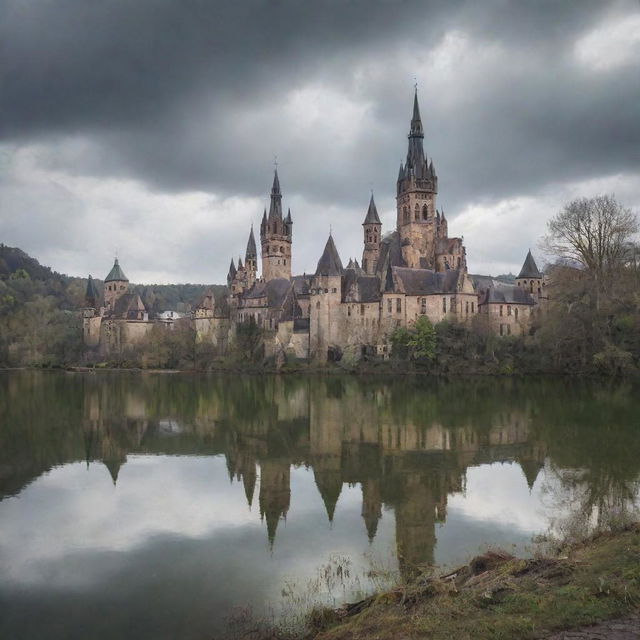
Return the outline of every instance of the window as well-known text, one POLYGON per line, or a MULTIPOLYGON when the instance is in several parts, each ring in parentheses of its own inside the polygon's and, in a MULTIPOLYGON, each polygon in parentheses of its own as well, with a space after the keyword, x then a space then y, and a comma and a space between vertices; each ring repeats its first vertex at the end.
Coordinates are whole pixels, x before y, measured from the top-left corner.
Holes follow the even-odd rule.
POLYGON ((392 299, 388 297, 387 302, 388 313, 391 313, 392 311, 392 299))
POLYGON ((402 300, 403 299, 399 298, 397 299, 396 300, 396 312, 400 313, 402 310, 402 300))
POLYGON ((511 325, 507 325, 507 334, 510 335, 511 335, 511 325))
POLYGON ((415 211, 414 218, 415 216, 415 221, 419 221, 420 217, 420 209, 418 204, 416 204, 415 207, 415 211))
POLYGON ((347 309, 348 315, 349 316, 351 316, 351 306, 349 305, 347 309))
POLYGON ((473 315, 474 311, 474 303, 472 300, 471 305, 471 312, 473 315))
POLYGON ((500 305, 499 310, 499 315, 502 316, 503 316, 503 305, 500 305))
POLYGON ((286 259, 283 260, 283 261, 284 266, 285 265, 287 264, 286 259))
POLYGON ((514 310, 515 319, 517 322, 518 318, 518 310, 517 306, 514 310))
POLYGON ((422 315, 426 315, 427 311, 427 300, 426 298, 422 298, 421 301, 421 313, 422 315))
POLYGON ((511 305, 508 305, 507 308, 507 316, 511 316, 512 314, 512 312, 511 305))
POLYGON ((447 309, 447 306, 446 299, 444 296, 442 299, 442 307, 443 313, 446 313, 447 309))
POLYGON ((403 219, 405 223, 408 222, 409 222, 409 214, 408 209, 405 205, 403 208, 403 219))
POLYGON ((337 292, 337 288, 332 288, 331 292, 335 294, 337 292))
POLYGON ((500 324, 500 336, 503 336, 504 334, 504 325, 502 324, 500 324))
POLYGON ((423 220, 427 220, 428 218, 428 208, 425 204, 422 209, 422 214, 423 220))
POLYGON ((469 313, 469 301, 467 300, 465 304, 465 314, 468 315, 469 313))
POLYGON ((365 313, 365 305, 363 304, 361 304, 360 308, 360 312, 364 317, 365 313))

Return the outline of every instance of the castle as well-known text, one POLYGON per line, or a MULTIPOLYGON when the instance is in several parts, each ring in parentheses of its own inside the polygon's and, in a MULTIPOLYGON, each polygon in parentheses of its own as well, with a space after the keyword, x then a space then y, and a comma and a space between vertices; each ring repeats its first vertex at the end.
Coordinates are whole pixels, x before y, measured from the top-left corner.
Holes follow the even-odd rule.
MULTIPOLYGON (((217 301, 212 291, 207 292, 194 311, 192 319, 198 340, 211 343, 222 354, 232 345, 238 325, 251 322, 264 331, 266 355, 281 361, 293 358, 318 361, 339 360, 345 356, 356 359, 365 354, 387 357, 390 352, 390 336, 397 327, 410 327, 423 315, 434 323, 447 320, 468 324, 478 317, 500 335, 523 334, 529 330, 532 317, 547 299, 547 284, 530 251, 514 284, 508 284, 489 277, 469 275, 463 238, 449 236, 445 210, 437 208, 438 178, 432 160, 428 160, 424 150, 424 133, 416 91, 414 99, 406 160, 400 164, 396 186, 396 229, 385 235, 372 194, 363 222, 363 250, 361 262, 351 259, 345 267, 330 233, 314 274, 292 275, 293 220, 289 209, 285 217, 279 175, 275 169, 268 213, 265 207, 260 227, 261 273, 258 277, 258 252, 252 226, 243 260, 231 261, 227 279, 228 296, 217 301)), ((139 297, 128 293, 127 282, 117 261, 105 282, 104 306, 98 308, 95 288, 89 280, 85 313, 85 342, 107 349, 137 340, 152 324, 139 297)))

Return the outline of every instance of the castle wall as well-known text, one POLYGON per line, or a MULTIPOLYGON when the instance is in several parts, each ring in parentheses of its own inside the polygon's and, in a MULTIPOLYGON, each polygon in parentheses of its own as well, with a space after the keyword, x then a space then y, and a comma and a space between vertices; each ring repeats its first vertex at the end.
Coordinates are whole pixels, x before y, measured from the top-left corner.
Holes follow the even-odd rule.
POLYGON ((196 316, 193 321, 196 334, 196 342, 201 343, 211 343, 219 354, 223 354, 227 351, 230 339, 229 335, 231 328, 231 323, 228 318, 202 317, 196 316))
POLYGON ((494 303, 489 303, 481 306, 481 310, 487 317, 491 327, 497 335, 507 336, 508 335, 523 335, 529 330, 533 309, 530 305, 518 304, 494 303))
POLYGON ((89 316, 85 315, 83 319, 83 334, 84 344, 89 347, 97 347, 100 342, 100 330, 102 321, 102 317, 98 315, 89 316))

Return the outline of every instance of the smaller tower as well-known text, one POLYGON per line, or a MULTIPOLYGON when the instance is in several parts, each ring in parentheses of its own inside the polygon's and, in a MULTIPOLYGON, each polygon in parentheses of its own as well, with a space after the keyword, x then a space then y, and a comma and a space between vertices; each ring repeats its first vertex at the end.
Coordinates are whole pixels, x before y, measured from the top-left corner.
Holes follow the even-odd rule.
POLYGON ((115 258, 114 264, 111 270, 105 279, 104 284, 104 295, 105 307, 110 310, 113 310, 118 299, 128 291, 129 280, 127 279, 120 266, 117 258, 115 258))
POLYGON ((257 251, 253 228, 252 224, 245 255, 246 282, 247 288, 251 288, 257 279, 257 251))
POLYGON ((95 310, 97 307, 97 303, 99 299, 99 294, 97 288, 93 279, 91 275, 89 275, 88 278, 86 291, 85 296, 85 308, 95 310))
POLYGON ((380 252, 381 232, 382 225, 377 210, 372 192, 369 205, 365 219, 363 223, 364 239, 364 248, 362 260, 362 269, 367 275, 371 275, 375 273, 380 252))
POLYGON ((227 277, 227 283, 229 288, 231 288, 233 282, 236 276, 237 270, 235 266, 233 258, 232 257, 231 261, 228 274, 227 277))
POLYGON ((278 174, 276 168, 270 197, 271 201, 268 217, 265 210, 261 226, 262 264, 262 276, 265 281, 281 278, 291 279, 292 218, 289 210, 286 220, 282 217, 282 197, 278 174))
POLYGON ((540 301, 541 298, 546 298, 545 284, 543 275, 539 270, 530 250, 529 249, 521 270, 516 279, 517 286, 522 288, 529 293, 535 300, 540 301))

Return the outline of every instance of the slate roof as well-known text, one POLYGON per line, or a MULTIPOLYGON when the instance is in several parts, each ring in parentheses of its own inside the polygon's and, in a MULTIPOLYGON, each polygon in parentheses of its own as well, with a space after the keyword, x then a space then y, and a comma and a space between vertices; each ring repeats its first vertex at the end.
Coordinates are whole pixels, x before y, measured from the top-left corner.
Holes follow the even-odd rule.
POLYGON ((93 301, 95 302, 99 297, 99 293, 96 286, 94 280, 90 274, 87 281, 87 286, 85 296, 86 300, 93 301))
POLYGON ((343 266, 334 242, 332 235, 330 234, 323 253, 318 263, 316 271, 316 276, 332 276, 341 275, 343 272, 343 266))
POLYGON ((524 288, 495 281, 493 286, 485 289, 481 294, 479 301, 480 305, 492 303, 509 304, 515 304, 534 305, 535 303, 530 294, 524 288))
POLYGON ((374 200, 373 193, 370 199, 368 210, 363 224, 381 224, 381 223, 374 200))
POLYGON ((539 270, 534 259, 530 250, 529 250, 521 270, 517 278, 543 278, 542 274, 539 270))
POLYGON ((257 251, 255 239, 254 234, 253 227, 252 225, 249 237, 245 256, 245 260, 252 258, 257 258, 257 251))
POLYGON ((311 281, 312 277, 305 274, 302 275, 294 276, 290 279, 293 285, 294 291, 297 297, 304 296, 308 296, 310 292, 311 281))
POLYGON ((456 293, 460 274, 460 270, 455 269, 451 269, 444 272, 436 272, 432 270, 424 269, 412 269, 404 267, 393 267, 392 272, 393 282, 395 291, 409 295, 424 295, 456 293))
POLYGON ((105 279, 105 282, 116 281, 124 281, 128 282, 127 278, 123 272, 120 266, 117 257, 111 270, 105 279))
POLYGON ((377 264, 378 275, 384 278, 388 266, 405 266, 401 250, 399 233, 394 231, 382 239, 380 248, 380 252, 377 264))
POLYGON ((280 308, 285 300, 290 289, 292 289, 292 284, 289 280, 282 278, 277 278, 266 282, 262 281, 256 282, 243 297, 247 299, 266 298, 266 303, 269 308, 280 308))
POLYGON ((138 293, 128 293, 122 295, 117 299, 113 309, 106 315, 123 319, 137 319, 137 315, 139 311, 146 311, 146 308, 138 293))
POLYGON ((343 302, 373 302, 380 300, 380 279, 376 276, 369 276, 360 274, 354 269, 348 269, 345 273, 342 283, 342 293, 341 298, 343 302))

